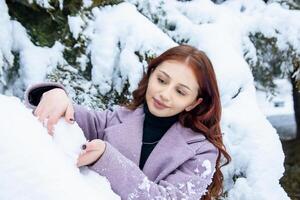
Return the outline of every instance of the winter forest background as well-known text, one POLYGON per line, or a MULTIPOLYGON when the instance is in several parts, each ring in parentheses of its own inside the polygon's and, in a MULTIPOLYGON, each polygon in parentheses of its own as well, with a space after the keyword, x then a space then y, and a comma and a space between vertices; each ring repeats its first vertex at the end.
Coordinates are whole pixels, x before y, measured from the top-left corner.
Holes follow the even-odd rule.
MULTIPOLYGON (((294 0, 214 0, 177 0, 129 0, 125 1, 117 0, 0 0, 0 94, 1 110, 15 106, 7 101, 8 96, 14 96, 23 99, 25 89, 32 84, 44 81, 53 81, 63 83, 74 101, 95 109, 105 109, 128 100, 132 91, 136 88, 142 74, 146 69, 149 60, 172 46, 187 43, 205 51, 212 61, 217 75, 223 109, 221 125, 225 144, 233 159, 231 163, 223 168, 225 190, 222 199, 239 200, 269 200, 300 199, 300 96, 298 92, 300 84, 300 0, 294 0), (288 123, 288 128, 278 131, 283 123, 288 123), (295 127, 290 127, 294 118, 295 113, 295 127)), ((4 190, 11 179, 5 179, 4 175, 18 169, 5 167, 2 163, 12 162, 3 152, 13 147, 0 143, 0 179, 8 180, 0 182, 0 199, 7 196, 10 190, 4 190)), ((0 140, 4 141, 4 137, 2 124, 0 128, 0 140)), ((3 114, 0 118, 2 122, 11 120, 3 114)))

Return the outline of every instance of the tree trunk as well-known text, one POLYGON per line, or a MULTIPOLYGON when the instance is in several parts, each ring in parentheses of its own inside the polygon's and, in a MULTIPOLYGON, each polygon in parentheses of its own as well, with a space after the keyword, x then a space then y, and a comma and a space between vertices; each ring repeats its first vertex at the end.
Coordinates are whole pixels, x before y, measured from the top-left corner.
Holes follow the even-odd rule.
POLYGON ((296 126, 297 126, 296 129, 297 133, 296 134, 296 138, 294 138, 300 140, 300 93, 297 87, 296 88, 296 83, 297 83, 295 79, 296 78, 290 77, 292 85, 292 91, 294 107, 295 116, 296 126))

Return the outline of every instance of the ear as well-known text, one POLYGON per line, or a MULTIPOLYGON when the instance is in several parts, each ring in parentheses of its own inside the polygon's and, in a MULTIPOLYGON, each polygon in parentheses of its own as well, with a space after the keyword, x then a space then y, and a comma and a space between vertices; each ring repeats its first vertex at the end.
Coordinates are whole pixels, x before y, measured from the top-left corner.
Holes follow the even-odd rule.
POLYGON ((203 98, 198 98, 197 100, 187 107, 185 109, 187 112, 191 110, 201 103, 203 100, 203 98))

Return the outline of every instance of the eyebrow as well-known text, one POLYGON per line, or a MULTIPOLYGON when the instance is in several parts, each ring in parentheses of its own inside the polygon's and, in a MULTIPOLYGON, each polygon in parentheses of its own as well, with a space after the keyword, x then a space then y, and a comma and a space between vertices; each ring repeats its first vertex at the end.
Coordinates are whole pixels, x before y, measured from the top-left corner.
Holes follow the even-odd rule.
MULTIPOLYGON (((169 78, 171 78, 167 73, 161 70, 158 70, 161 72, 169 78)), ((180 85, 192 91, 189 87, 185 85, 180 83, 179 85, 180 85)))

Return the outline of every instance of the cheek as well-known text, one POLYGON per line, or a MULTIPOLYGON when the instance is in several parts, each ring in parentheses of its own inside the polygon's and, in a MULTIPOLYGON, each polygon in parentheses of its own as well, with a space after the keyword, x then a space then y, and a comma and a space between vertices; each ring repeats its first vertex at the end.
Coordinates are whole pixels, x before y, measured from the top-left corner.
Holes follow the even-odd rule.
POLYGON ((151 81, 151 78, 148 83, 147 89, 146 92, 146 97, 147 99, 151 97, 151 95, 152 97, 154 92, 153 81, 151 81))
POLYGON ((157 84, 153 78, 151 79, 149 79, 149 81, 147 89, 147 93, 153 95, 153 94, 157 89, 158 88, 157 84))
POLYGON ((183 110, 187 107, 192 104, 192 100, 189 98, 178 98, 173 102, 177 102, 175 103, 177 108, 181 110, 183 110))

